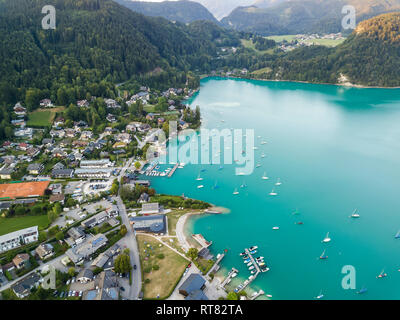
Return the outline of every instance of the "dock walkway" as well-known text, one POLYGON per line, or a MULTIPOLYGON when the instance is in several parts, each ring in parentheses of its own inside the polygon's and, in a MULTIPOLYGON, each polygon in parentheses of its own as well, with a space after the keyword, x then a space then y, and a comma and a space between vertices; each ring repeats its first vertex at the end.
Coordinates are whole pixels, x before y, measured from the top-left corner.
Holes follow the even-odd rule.
POLYGON ((237 275, 239 271, 237 269, 233 268, 232 268, 230 272, 229 272, 227 276, 222 282, 220 285, 221 288, 224 288, 230 281, 233 277, 233 276, 236 272, 236 276, 237 275))
POLYGON ((172 176, 175 172, 178 167, 179 167, 179 163, 176 163, 173 168, 168 174, 168 178, 172 177, 172 176))

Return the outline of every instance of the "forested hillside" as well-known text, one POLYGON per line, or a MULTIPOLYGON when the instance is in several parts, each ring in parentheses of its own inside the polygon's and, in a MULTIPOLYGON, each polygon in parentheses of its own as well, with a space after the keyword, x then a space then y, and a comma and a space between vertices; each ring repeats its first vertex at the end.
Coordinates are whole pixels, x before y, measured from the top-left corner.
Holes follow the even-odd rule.
POLYGON ((132 10, 147 16, 163 17, 171 21, 178 21, 184 23, 190 23, 190 22, 202 20, 214 22, 216 25, 220 22, 203 6, 197 2, 184 0, 180 1, 147 2, 145 1, 119 0, 114 0, 118 3, 132 10))

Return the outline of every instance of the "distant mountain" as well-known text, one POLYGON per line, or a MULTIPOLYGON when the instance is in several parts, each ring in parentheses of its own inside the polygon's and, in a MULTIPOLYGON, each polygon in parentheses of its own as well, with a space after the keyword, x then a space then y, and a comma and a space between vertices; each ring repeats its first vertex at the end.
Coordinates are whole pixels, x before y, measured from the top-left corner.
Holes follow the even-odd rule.
POLYGON ((254 4, 255 0, 194 0, 200 3, 204 6, 219 20, 220 20, 224 17, 229 15, 233 10, 239 6, 249 6, 254 4))
POLYGON ((258 0, 253 6, 243 7, 238 7, 228 16, 222 19, 221 23, 227 27, 242 31, 254 32, 263 35, 310 33, 327 33, 343 31, 341 24, 343 18, 342 9, 344 5, 353 5, 356 9, 358 22, 380 14, 400 10, 400 0, 258 0))
POLYGON ((184 23, 189 23, 194 21, 203 20, 210 21, 218 24, 218 21, 204 6, 197 2, 184 0, 180 1, 147 2, 143 1, 121 0, 114 0, 118 3, 136 12, 146 15, 146 16, 163 17, 171 21, 178 21, 184 23))
POLYGON ((396 87, 400 86, 400 13, 389 13, 361 22, 345 42, 334 48, 330 48, 319 46, 314 46, 297 49, 277 57, 265 57, 263 62, 258 64, 257 69, 267 70, 267 74, 262 74, 260 78, 303 81, 319 83, 351 83, 360 85, 373 86, 396 87))

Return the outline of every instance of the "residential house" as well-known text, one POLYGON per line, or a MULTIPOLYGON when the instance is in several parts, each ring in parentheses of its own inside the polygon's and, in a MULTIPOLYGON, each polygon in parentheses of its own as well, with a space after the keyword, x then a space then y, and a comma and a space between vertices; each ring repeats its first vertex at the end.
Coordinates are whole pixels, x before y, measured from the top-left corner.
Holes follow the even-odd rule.
POLYGON ((89 102, 86 100, 81 100, 77 101, 77 106, 80 107, 87 107, 89 106, 89 102))
POLYGON ((65 196, 62 194, 53 194, 49 197, 49 201, 50 203, 59 202, 62 204, 64 204, 65 196))
POLYGON ((0 168, 0 179, 6 180, 11 179, 11 176, 14 171, 14 168, 12 167, 8 167, 9 166, 5 167, 4 166, 1 170, 0 168))
POLYGON ((40 282, 41 278, 37 273, 33 272, 26 277, 19 281, 11 287, 11 288, 16 295, 21 299, 27 297, 30 293, 33 288, 38 286, 40 282))
POLYGON ((108 241, 106 236, 100 233, 92 237, 88 238, 82 243, 68 250, 67 250, 66 254, 74 264, 81 264, 85 260, 92 256, 97 250, 106 245, 108 241))
POLYGON ((94 275, 92 270, 88 268, 85 268, 80 272, 76 278, 77 281, 81 283, 87 283, 93 280, 94 279, 94 275))
POLYGON ((84 231, 81 227, 73 227, 69 229, 67 233, 71 239, 74 244, 76 245, 80 244, 84 241, 86 237, 86 233, 84 231))
POLYGON ((131 141, 131 135, 128 133, 121 133, 116 136, 116 140, 120 142, 125 142, 123 143, 129 144, 131 141))
POLYGON ((55 106, 53 105, 51 100, 49 99, 44 99, 40 101, 40 105, 41 107, 50 108, 55 106))
POLYGON ((110 270, 107 270, 100 273, 95 280, 95 289, 89 290, 83 294, 82 300, 119 300, 119 288, 117 278, 114 272, 110 270))
POLYGON ((21 269, 25 267, 29 264, 29 260, 30 258, 29 254, 23 253, 22 254, 18 254, 14 257, 12 261, 15 266, 17 269, 21 269))
POLYGON ((26 108, 23 107, 20 102, 19 102, 15 104, 14 109, 14 113, 17 115, 22 116, 26 115, 26 108))
POLYGON ((116 117, 114 115, 110 114, 108 114, 106 118, 107 121, 112 122, 116 122, 116 117))
POLYGON ((43 243, 45 244, 40 244, 35 250, 35 252, 40 259, 43 260, 44 260, 54 255, 54 249, 52 245, 48 243, 43 243))
POLYGON ((105 99, 104 101, 106 104, 108 109, 109 108, 113 108, 113 109, 117 108, 121 108, 121 107, 115 100, 111 99, 105 99))
POLYGON ((72 178, 74 175, 74 170, 72 169, 53 169, 51 173, 51 176, 54 178, 72 178))
POLYGON ((27 169, 29 173, 29 174, 33 174, 37 175, 41 173, 43 171, 44 167, 44 165, 40 163, 33 163, 28 165, 27 169))

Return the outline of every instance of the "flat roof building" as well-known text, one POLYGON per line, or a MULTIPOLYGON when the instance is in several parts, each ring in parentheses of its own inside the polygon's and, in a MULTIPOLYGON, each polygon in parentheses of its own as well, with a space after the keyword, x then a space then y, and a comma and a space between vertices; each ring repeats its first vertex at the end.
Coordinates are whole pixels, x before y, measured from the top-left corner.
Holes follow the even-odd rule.
POLYGON ((19 247, 22 245, 34 242, 38 240, 39 233, 38 232, 38 226, 33 226, 35 227, 30 227, 13 232, 0 236, 0 253, 19 247))
POLYGON ((130 219, 130 223, 132 227, 135 231, 147 232, 152 233, 166 233, 166 227, 167 223, 165 215, 153 215, 151 216, 147 216, 131 217, 130 219))

